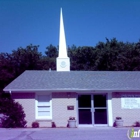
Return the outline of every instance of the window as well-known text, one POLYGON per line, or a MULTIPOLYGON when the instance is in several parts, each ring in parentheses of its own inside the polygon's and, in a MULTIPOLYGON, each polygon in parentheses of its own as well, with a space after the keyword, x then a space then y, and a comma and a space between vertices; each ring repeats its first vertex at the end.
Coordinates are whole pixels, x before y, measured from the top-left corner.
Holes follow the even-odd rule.
POLYGON ((52 119, 52 115, 51 102, 51 95, 49 94, 37 94, 36 97, 36 119, 52 119))

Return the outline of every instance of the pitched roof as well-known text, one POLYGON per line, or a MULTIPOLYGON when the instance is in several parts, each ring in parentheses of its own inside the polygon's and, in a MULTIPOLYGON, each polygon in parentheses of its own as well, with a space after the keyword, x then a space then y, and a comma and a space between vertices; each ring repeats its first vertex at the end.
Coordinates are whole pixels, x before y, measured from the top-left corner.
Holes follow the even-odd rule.
POLYGON ((4 91, 44 91, 54 91, 63 90, 74 91, 74 90, 78 91, 82 90, 86 90, 103 91, 101 90, 110 91, 140 91, 140 72, 132 71, 131 72, 125 71, 73 71, 67 72, 47 71, 39 70, 41 71, 36 70, 32 70, 30 71, 28 70, 24 72, 7 86, 4 89, 4 91))

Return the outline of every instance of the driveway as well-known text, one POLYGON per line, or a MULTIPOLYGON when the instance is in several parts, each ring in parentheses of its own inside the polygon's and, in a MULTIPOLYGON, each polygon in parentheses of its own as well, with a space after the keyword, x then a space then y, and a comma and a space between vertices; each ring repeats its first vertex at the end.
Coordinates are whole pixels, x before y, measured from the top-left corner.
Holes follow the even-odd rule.
MULTIPOLYGON (((35 128, 22 128, 10 129, 0 128, 0 140, 129 140, 127 136, 127 133, 130 128, 121 128, 103 127, 95 127, 91 128, 35 128)), ((140 139, 140 138, 132 138, 132 140, 139 139, 140 139)), ((140 128, 134 128, 134 130, 139 130, 140 128)))

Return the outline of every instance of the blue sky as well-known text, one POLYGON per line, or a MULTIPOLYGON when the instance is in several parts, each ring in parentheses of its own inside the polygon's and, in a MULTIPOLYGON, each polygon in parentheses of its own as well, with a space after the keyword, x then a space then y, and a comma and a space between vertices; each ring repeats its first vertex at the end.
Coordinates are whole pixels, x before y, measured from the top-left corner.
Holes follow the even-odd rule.
POLYGON ((140 0, 0 0, 0 52, 10 52, 15 49, 19 47, 25 47, 30 44, 39 45, 39 51, 44 53, 46 46, 52 44, 56 46, 59 44, 59 32, 60 14, 60 10, 61 6, 63 10, 63 16, 65 28, 66 40, 67 45, 71 46, 74 44, 77 46, 94 46, 100 41, 105 42, 105 38, 111 39, 115 37, 118 41, 131 42, 138 42, 140 38, 140 0))

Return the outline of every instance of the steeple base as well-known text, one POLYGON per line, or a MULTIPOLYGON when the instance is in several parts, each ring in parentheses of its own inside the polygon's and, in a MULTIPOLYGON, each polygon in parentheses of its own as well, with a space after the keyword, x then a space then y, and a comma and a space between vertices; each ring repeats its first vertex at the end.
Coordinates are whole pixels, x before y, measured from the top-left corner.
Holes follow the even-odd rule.
POLYGON ((69 57, 67 58, 61 58, 57 57, 57 63, 56 61, 57 65, 56 63, 57 67, 57 71, 70 71, 70 61, 69 57))

